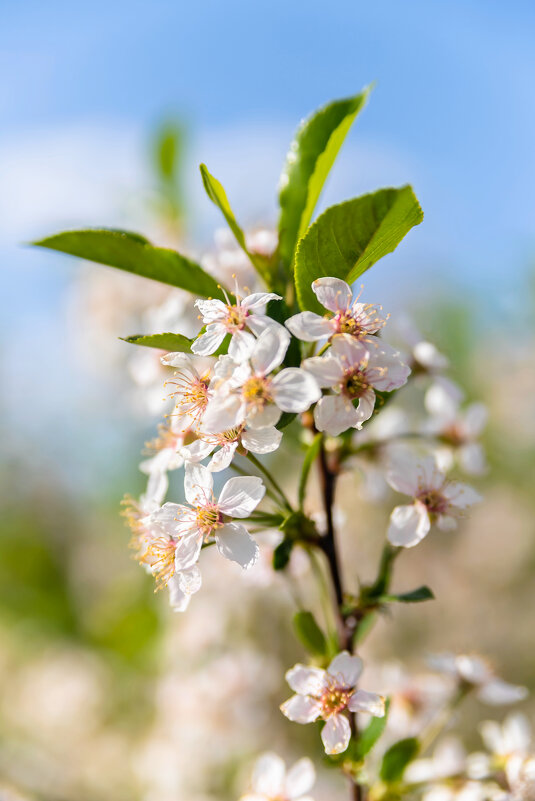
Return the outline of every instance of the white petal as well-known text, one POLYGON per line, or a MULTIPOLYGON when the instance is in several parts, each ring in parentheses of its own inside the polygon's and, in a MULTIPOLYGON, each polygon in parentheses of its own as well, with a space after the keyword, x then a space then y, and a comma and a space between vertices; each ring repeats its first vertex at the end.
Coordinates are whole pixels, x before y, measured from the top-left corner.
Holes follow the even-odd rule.
POLYGON ((172 576, 167 585, 169 592, 169 602, 174 611, 179 612, 185 611, 190 603, 191 595, 184 593, 180 587, 177 574, 172 576))
POLYGON ((239 363, 249 358, 253 350, 256 339, 251 333, 244 331, 237 331, 232 336, 228 351, 228 355, 235 361, 239 363))
POLYGON ((193 361, 192 357, 185 353, 181 352, 172 352, 162 356, 160 360, 163 365, 175 367, 189 372, 193 372, 193 361))
POLYGON ((308 666, 298 663, 286 672, 285 677, 291 689, 295 692, 301 695, 305 695, 316 696, 320 695, 324 687, 326 679, 326 674, 325 670, 312 666, 308 666))
POLYGON ((279 420, 281 416, 281 410, 274 404, 270 403, 259 409, 254 408, 247 414, 247 424, 249 428, 256 429, 260 429, 274 426, 279 420))
POLYGON ((463 399, 463 392, 455 383, 444 377, 441 377, 436 379, 426 392, 424 401, 426 409, 430 414, 447 419, 454 419, 457 414, 459 405, 463 399))
POLYGON ((345 716, 338 714, 330 717, 323 728, 321 733, 321 737, 327 754, 336 754, 344 752, 348 747, 351 735, 350 725, 348 720, 345 716))
POLYGON ((333 355, 341 361, 345 369, 352 366, 356 366, 368 360, 370 354, 366 343, 357 339, 349 334, 337 334, 332 338, 331 345, 331 351, 333 355))
POLYGON ((200 356, 207 356, 214 353, 220 346, 226 334, 225 327, 219 323, 214 323, 206 327, 206 331, 193 342, 190 347, 193 353, 200 356))
POLYGON ((340 360, 330 355, 322 357, 313 357, 306 359, 302 362, 302 367, 313 375, 320 387, 334 387, 340 383, 344 374, 344 368, 340 360))
POLYGON ((524 700, 529 694, 527 688, 510 684, 498 678, 495 678, 486 684, 479 690, 477 695, 479 699, 485 703, 492 705, 509 705, 524 700))
POLYGON ((180 453, 186 461, 199 462, 208 456, 213 450, 216 444, 202 439, 198 439, 183 448, 182 447, 180 453))
POLYGON ((249 451, 256 454, 265 454, 275 451, 279 446, 282 439, 283 433, 273 426, 268 426, 258 429, 248 429, 244 431, 241 437, 241 442, 244 448, 249 451))
POLYGON ((481 496, 470 486, 461 482, 451 482, 446 484, 443 490, 443 494, 453 506, 464 509, 482 500, 481 496))
POLYGON ((403 494, 413 497, 415 497, 419 489, 420 477, 420 463, 417 457, 410 451, 406 449, 400 449, 389 462, 386 474, 386 479, 392 488, 403 494))
POLYGON ((340 685, 347 687, 355 687, 363 669, 363 664, 360 657, 352 655, 347 651, 343 651, 335 656, 328 668, 328 672, 331 676, 335 677, 340 685))
POLYGON ((272 300, 280 300, 283 298, 279 295, 274 293, 256 292, 242 299, 240 306, 248 311, 256 310, 255 311, 267 305, 268 302, 272 300))
POLYGON ((241 524, 232 522, 226 524, 215 532, 215 537, 218 550, 224 557, 239 564, 242 568, 247 569, 254 565, 257 560, 259 551, 257 544, 250 535, 246 528, 241 524))
POLYGON ((464 414, 464 424, 470 437, 476 437, 480 435, 486 425, 488 418, 488 411, 485 405, 481 403, 472 403, 466 410, 464 414))
POLYGON ((207 433, 219 433, 239 425, 243 422, 245 411, 245 407, 241 399, 240 395, 233 393, 225 396, 218 394, 214 395, 209 401, 203 415, 201 430, 207 433))
POLYGON ((443 354, 439 352, 435 345, 427 341, 422 341, 415 343, 413 350, 414 358, 423 366, 429 369, 441 370, 447 368, 449 364, 448 360, 443 354))
POLYGON ((310 759, 306 757, 297 761, 288 772, 286 777, 284 789, 284 794, 288 801, 295 801, 302 800, 302 796, 310 790, 314 784, 316 776, 314 765, 310 759))
POLYGON ((384 697, 376 693, 363 690, 357 690, 351 697, 347 706, 351 712, 365 712, 377 717, 383 717, 385 713, 385 701, 384 697))
MULTIPOLYGON (((406 383, 409 375, 411 371, 407 364, 403 361, 399 352, 381 340, 377 340, 375 347, 369 347, 369 354, 370 352, 368 367, 372 383, 378 390, 389 392, 402 386, 406 383)), ((371 337, 367 341, 369 344, 371 337)))
POLYGON ((193 506, 204 505, 212 499, 213 479, 211 472, 205 467, 199 464, 190 463, 185 465, 184 486, 185 496, 187 501, 193 506))
POLYGON ((441 514, 437 516, 436 524, 439 530, 444 531, 451 531, 456 529, 458 525, 457 521, 454 517, 446 515, 441 514))
POLYGON ((224 486, 219 496, 218 503, 218 507, 223 514, 239 518, 248 517, 260 502, 264 496, 265 492, 265 487, 260 477, 250 476, 240 476, 229 479, 224 486))
POLYGON ((352 290, 346 282, 340 279, 332 277, 323 277, 315 280, 312 284, 312 288, 315 293, 318 300, 324 307, 334 312, 346 310, 351 303, 352 295, 352 290))
POLYGON ((367 421, 373 414, 376 397, 375 392, 371 389, 367 389, 359 399, 358 405, 356 410, 357 414, 357 423, 355 424, 357 428, 361 428, 363 423, 367 421))
POLYGON ((266 375, 282 363, 288 347, 290 339, 290 334, 282 327, 269 327, 257 338, 251 357, 251 362, 255 373, 262 375, 266 375))
POLYGON ((422 504, 416 503, 409 505, 395 507, 391 514, 387 537, 389 542, 394 546, 413 547, 419 543, 427 534, 430 528, 430 520, 426 507, 422 504))
POLYGON ((321 391, 312 375, 299 368, 285 368, 278 373, 271 382, 271 387, 273 398, 277 406, 283 411, 297 413, 305 411, 321 397, 321 391))
POLYGON ((175 569, 177 572, 187 570, 193 567, 198 560, 200 554, 203 538, 197 530, 193 530, 179 538, 175 552, 175 569))
POLYGON ((316 426, 319 431, 325 431, 332 436, 337 436, 348 429, 358 423, 358 416, 357 411, 349 400, 343 396, 339 395, 332 395, 322 397, 317 404, 314 410, 314 418, 316 426))
POLYGON ((487 465, 484 448, 478 443, 471 443, 459 448, 458 453, 458 457, 460 465, 464 472, 473 475, 483 475, 487 470, 487 465))
POLYGON ((283 328, 280 323, 265 315, 256 313, 251 315, 247 319, 246 324, 249 330, 258 337, 266 330, 271 327, 276 328, 283 328))
POLYGON ((309 696, 304 696, 296 694, 282 704, 280 708, 283 714, 290 720, 297 723, 306 724, 314 721, 320 716, 321 708, 320 703, 315 699, 309 696))
POLYGON ((222 446, 213 456, 208 465, 208 469, 212 472, 219 472, 229 467, 231 463, 238 445, 238 442, 229 442, 222 446))
POLYGON ((251 783, 253 790, 265 799, 277 798, 282 797, 283 792, 286 769, 284 761, 277 755, 273 753, 265 753, 257 761, 254 769, 251 783))
POLYGON ((286 326, 294 336, 303 341, 311 342, 323 339, 330 336, 334 333, 334 328, 331 322, 327 319, 311 311, 304 311, 293 316, 284 322, 286 326))
POLYGON ((187 595, 192 595, 200 590, 202 583, 202 577, 199 568, 195 564, 192 568, 175 573, 180 589, 187 595))
POLYGON ((152 471, 149 476, 149 477, 145 494, 145 498, 153 501, 159 504, 163 501, 167 491, 169 482, 166 472, 162 471, 152 471))
POLYGON ((224 320, 228 314, 228 309, 225 303, 218 299, 213 299, 209 300, 203 299, 196 300, 194 305, 198 308, 205 324, 211 323, 224 320))

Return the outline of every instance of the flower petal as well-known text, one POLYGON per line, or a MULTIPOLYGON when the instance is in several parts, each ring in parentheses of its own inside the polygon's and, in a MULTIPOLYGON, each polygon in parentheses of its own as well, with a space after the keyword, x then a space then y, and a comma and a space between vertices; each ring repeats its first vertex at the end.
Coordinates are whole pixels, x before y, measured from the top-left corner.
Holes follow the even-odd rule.
POLYGON ((228 314, 228 309, 225 303, 218 299, 212 299, 208 300, 204 299, 197 299, 194 304, 199 310, 205 324, 209 324, 218 321, 224 320, 228 314))
POLYGON ((385 713, 385 701, 384 697, 376 693, 363 690, 357 690, 351 697, 347 706, 351 712, 365 712, 377 717, 383 717, 385 713))
POLYGON ((270 301, 283 299, 280 295, 270 292, 267 293, 263 292, 257 292, 246 297, 241 300, 241 307, 249 311, 261 309, 270 301))
POLYGON ((260 429, 274 426, 279 420, 281 416, 281 411, 275 404, 269 403, 262 408, 254 408, 250 410, 246 418, 248 427, 254 429, 260 429))
POLYGON ((208 465, 208 469, 212 472, 219 472, 229 467, 231 463, 238 445, 238 442, 228 442, 223 445, 212 457, 208 465))
POLYGON ((249 358, 253 350, 256 341, 254 336, 250 333, 246 331, 241 330, 235 332, 232 336, 228 350, 228 354, 235 362, 240 363, 249 358))
POLYGON ((186 500, 193 506, 204 505, 211 499, 213 487, 213 478, 211 472, 201 464, 189 463, 185 465, 184 488, 186 500))
POLYGON ((321 397, 321 391, 312 375, 304 370, 290 367, 282 370, 274 377, 271 383, 271 387, 273 398, 277 406, 283 411, 297 413, 305 411, 321 397))
POLYGON ((193 442, 181 448, 180 453, 186 461, 199 462, 206 458, 215 448, 215 443, 202 439, 198 439, 193 442))
POLYGON ((187 570, 193 567, 198 560, 200 554, 203 538, 202 534, 197 530, 193 530, 188 533, 180 537, 177 543, 175 554, 175 572, 187 570))
POLYGON ((340 360, 345 369, 350 367, 359 365, 364 362, 367 362, 370 354, 367 342, 362 341, 348 334, 336 334, 331 341, 331 348, 333 356, 340 360))
POLYGON ((331 662, 327 670, 330 675, 336 678, 337 682, 341 685, 347 687, 355 687, 363 669, 363 663, 359 656, 351 655, 348 651, 343 651, 335 656, 331 662))
POLYGON ((482 500, 481 496, 470 486, 461 482, 449 482, 444 486, 443 495, 449 500, 450 504, 461 509, 464 509, 482 500))
POLYGON ((316 667, 308 666, 298 663, 286 672, 285 677, 291 689, 298 694, 303 695, 318 696, 322 691, 325 685, 326 677, 326 671, 316 667))
POLYGON ((358 419, 355 427, 359 429, 362 428, 362 424, 371 418, 374 410, 376 397, 375 393, 373 389, 367 389, 359 399, 358 405, 356 410, 358 419))
POLYGON ((219 433, 234 427, 242 423, 245 415, 245 407, 239 395, 233 393, 226 395, 216 393, 209 401, 204 412, 202 420, 201 430, 207 433, 219 433))
POLYGON ((394 546, 413 547, 416 545, 426 536, 430 529, 430 519, 426 507, 420 503, 395 507, 391 514, 387 537, 389 542, 394 546))
POLYGON ((179 584, 178 577, 178 573, 172 576, 167 585, 169 592, 169 601, 173 611, 182 612, 186 610, 190 602, 191 595, 184 593, 179 584))
POLYGON ((306 757, 297 761, 287 773, 284 788, 284 796, 290 801, 298 801, 306 793, 311 789, 314 784, 316 776, 314 765, 310 759, 306 757))
POLYGON ((321 388, 333 387, 339 384, 342 380, 344 373, 344 368, 340 360, 330 355, 322 357, 313 357, 306 359, 302 362, 302 368, 306 370, 312 374, 321 388))
POLYGON ((510 684, 497 677, 486 684, 478 691, 477 696, 482 702, 492 705, 509 705, 524 700, 529 694, 527 688, 510 684))
POLYGON ((220 346, 225 336, 226 332, 225 327, 220 323, 213 323, 206 327, 206 331, 193 342, 190 347, 192 352, 200 356, 205 356, 213 354, 220 346))
POLYGON ((231 522, 226 524, 215 532, 215 538, 218 549, 222 556, 239 564, 242 568, 247 569, 251 567, 257 561, 259 550, 257 545, 245 527, 239 523, 231 522))
POLYGON ((260 477, 250 476, 240 476, 229 479, 221 490, 218 501, 218 506, 221 512, 226 515, 239 518, 248 517, 260 502, 264 496, 265 492, 265 487, 260 477))
POLYGON ((273 452, 278 448, 282 439, 283 433, 273 426, 268 426, 258 429, 248 429, 244 431, 241 437, 241 444, 249 451, 256 454, 264 454, 273 452))
POLYGON ((352 291, 349 285, 344 281, 340 279, 332 277, 323 277, 315 280, 312 284, 312 288, 319 302, 326 308, 334 312, 346 310, 350 305, 352 298, 352 291))
POLYGON ((338 714, 330 717, 323 728, 321 733, 321 737, 327 754, 336 754, 344 752, 348 747, 351 735, 350 725, 348 719, 342 715, 338 714))
POLYGON ((302 724, 306 724, 314 721, 320 716, 321 710, 320 703, 315 699, 309 696, 305 696, 296 694, 282 704, 280 708, 283 714, 291 721, 302 724))
POLYGON ((321 398, 314 409, 314 418, 316 426, 319 431, 325 431, 332 436, 337 436, 358 423, 358 416, 357 411, 349 400, 343 396, 339 395, 329 395, 321 398))
POLYGON ((286 771, 285 763, 278 755, 269 752, 262 755, 257 761, 254 769, 251 783, 253 791, 259 794, 263 799, 278 798, 282 796, 286 771))
POLYGON ((285 324, 292 334, 300 340, 309 342, 321 340, 332 335, 335 330, 331 321, 311 311, 304 311, 293 316, 286 320, 285 324))
POLYGON ((269 327, 260 335, 256 341, 251 357, 251 362, 255 373, 262 375, 266 375, 282 363, 290 341, 290 334, 282 327, 269 327))

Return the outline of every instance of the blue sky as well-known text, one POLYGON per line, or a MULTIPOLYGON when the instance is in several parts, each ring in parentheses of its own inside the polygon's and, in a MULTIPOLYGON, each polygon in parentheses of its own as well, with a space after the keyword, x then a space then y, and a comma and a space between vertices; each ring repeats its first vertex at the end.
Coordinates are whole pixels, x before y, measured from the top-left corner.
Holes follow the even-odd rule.
MULTIPOLYGON (((133 200, 149 179, 146 164, 147 137, 154 123, 168 113, 180 113, 189 121, 192 136, 186 177, 199 233, 205 239, 218 217, 203 197, 196 166, 202 159, 224 183, 242 221, 275 220, 275 186, 285 151, 298 120, 329 99, 353 93, 371 81, 378 81, 371 102, 352 131, 324 199, 324 204, 384 185, 412 182, 425 210, 425 222, 365 281, 377 300, 406 295, 428 285, 453 292, 476 292, 485 309, 511 310, 521 305, 523 281, 533 261, 535 204, 535 105, 532 98, 535 79, 535 3, 491 0, 361 1, 357 0, 244 2, 239 0, 77 2, 0 2, 0 106, 3 112, 0 130, 0 256, 3 262, 0 285, 6 309, 1 326, 8 381, 23 370, 23 353, 39 335, 50 376, 61 375, 61 352, 57 349, 67 330, 58 317, 73 268, 66 260, 20 247, 20 243, 70 225, 136 225, 140 215, 133 200)), ((60 388, 48 400, 54 407, 60 388)))

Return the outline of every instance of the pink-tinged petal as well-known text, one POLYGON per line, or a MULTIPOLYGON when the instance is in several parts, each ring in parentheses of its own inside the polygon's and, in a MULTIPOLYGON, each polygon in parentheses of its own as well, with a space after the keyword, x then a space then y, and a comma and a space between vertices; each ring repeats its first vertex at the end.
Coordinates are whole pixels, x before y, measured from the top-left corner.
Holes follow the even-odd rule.
POLYGON ((335 330, 331 321, 311 311, 304 311, 293 316, 286 320, 285 324, 292 334, 300 340, 309 342, 316 341, 329 337, 333 334, 335 330))
POLYGON ((340 360, 330 355, 322 357, 313 357, 306 359, 302 362, 302 368, 311 373, 314 377, 320 387, 328 388, 336 386, 341 383, 344 373, 344 368, 340 360))
POLYGON ((347 706, 351 712, 362 712, 370 714, 376 717, 383 717, 385 713, 385 701, 384 697, 376 693, 363 690, 357 690, 351 697, 347 706))
POLYGON ((223 514, 233 517, 241 518, 248 517, 260 502, 264 496, 265 492, 265 487, 261 478, 253 476, 242 476, 229 479, 221 490, 218 501, 218 507, 223 514))
POLYGON ((246 331, 241 330, 236 332, 232 336, 228 351, 228 355, 235 361, 239 363, 248 359, 252 353, 254 345, 256 341, 254 336, 250 333, 246 331))
POLYGON ((185 496, 187 501, 193 506, 204 505, 211 500, 213 487, 213 477, 210 471, 205 467, 199 464, 190 463, 185 466, 184 485, 185 496))
POLYGON ((419 481, 421 489, 441 490, 443 487, 445 479, 444 473, 440 469, 434 456, 430 455, 420 459, 419 466, 419 481))
POLYGON ((193 353, 200 356, 207 356, 213 354, 219 347, 223 341, 226 333, 225 327, 219 323, 214 323, 206 327, 206 331, 193 342, 190 347, 193 353))
POLYGON ((282 327, 269 327, 259 336, 255 343, 251 358, 251 362, 255 373, 263 376, 268 374, 282 363, 290 341, 290 334, 282 327))
POLYGON ((394 490, 412 497, 416 496, 420 487, 421 479, 420 460, 410 451, 406 449, 400 449, 390 461, 388 467, 386 475, 386 480, 394 490))
POLYGON ((452 420, 457 416, 459 405, 462 401, 464 396, 462 391, 454 382, 442 376, 435 379, 434 383, 430 386, 425 395, 425 404, 427 411, 431 414, 446 420, 452 420))
POLYGON ((517 703, 526 699, 529 694, 527 688, 510 684, 498 678, 495 678, 486 684, 478 691, 477 696, 479 700, 490 705, 507 705, 517 703))
POLYGON ((215 532, 215 538, 217 547, 222 556, 239 564, 243 569, 247 569, 253 566, 258 558, 259 550, 257 545, 247 530, 242 524, 232 522, 226 524, 215 532))
POLYGON ((348 719, 342 715, 338 714, 330 717, 323 728, 321 734, 322 739, 326 753, 332 755, 344 752, 348 747, 351 735, 350 725, 348 719))
POLYGON ((282 298, 279 294, 272 293, 256 292, 242 299, 240 306, 248 311, 257 311, 267 305, 267 303, 273 300, 281 300, 282 298))
POLYGON ((197 530, 193 530, 180 537, 177 543, 175 554, 175 571, 178 572, 187 570, 193 567, 198 560, 200 554, 203 538, 201 534, 197 530))
POLYGON ((332 277, 323 277, 315 280, 312 284, 312 288, 320 304, 331 311, 335 312, 346 310, 350 305, 352 298, 352 290, 346 282, 340 279, 332 277))
POLYGON ((316 667, 308 666, 298 663, 286 672, 285 677, 291 689, 300 695, 319 696, 324 688, 326 680, 326 671, 316 667))
POLYGON ((219 433, 239 425, 243 422, 245 415, 245 406, 238 394, 232 394, 226 395, 216 394, 208 403, 203 415, 202 420, 201 431, 208 433, 219 433))
POLYGON ((181 448, 180 453, 186 461, 199 462, 206 458, 211 453, 215 447, 215 443, 200 439, 197 439, 192 443, 181 448))
POLYGON ((229 467, 234 457, 238 444, 237 442, 230 442, 222 446, 212 457, 212 458, 208 464, 208 469, 212 472, 219 472, 229 467))
POLYGON ((241 435, 241 442, 244 448, 249 451, 256 454, 264 454, 273 452, 278 448, 282 439, 283 433, 273 426, 267 426, 259 429, 248 429, 241 435))
POLYGON ((303 801, 303 795, 310 790, 314 784, 316 776, 314 765, 310 759, 306 757, 299 760, 291 767, 286 776, 284 787, 284 796, 290 801, 303 801))
POLYGON ((369 347, 370 358, 369 358, 367 374, 373 386, 379 390, 389 392, 402 386, 406 383, 411 371, 409 366, 403 361, 399 352, 380 340, 378 340, 375 347, 369 347))
POLYGON ((316 426, 319 431, 324 431, 333 436, 337 436, 351 427, 355 426, 358 422, 358 416, 357 411, 349 400, 343 396, 339 395, 332 395, 322 397, 314 409, 314 418, 316 426))
POLYGON ((271 383, 271 391, 276 404, 283 412, 298 413, 305 411, 321 397, 321 391, 314 377, 309 373, 299 368, 285 368, 274 377, 271 383))
POLYGON ((281 410, 274 404, 270 403, 261 408, 253 408, 247 415, 246 421, 249 428, 254 429, 260 429, 273 426, 278 422, 281 416, 281 410))
POLYGON ((371 389, 367 389, 359 399, 358 408, 356 409, 358 418, 355 427, 362 428, 362 424, 372 417, 374 409, 376 397, 375 392, 371 389))
POLYGON ((280 708, 282 713, 290 720, 297 723, 304 724, 310 723, 314 721, 320 716, 321 710, 320 703, 315 699, 309 696, 304 696, 296 694, 282 704, 280 708))
POLYGON ((228 308, 221 300, 217 299, 207 300, 200 299, 196 300, 194 305, 198 308, 205 324, 209 324, 218 321, 222 321, 228 316, 228 308))
POLYGON ((461 482, 448 482, 443 489, 443 495, 447 498, 451 505, 461 509, 465 509, 472 505, 481 501, 482 499, 480 495, 470 486, 461 482))
POLYGON ((355 687, 363 669, 363 663, 359 656, 351 655, 348 651, 343 651, 335 656, 327 669, 329 674, 334 677, 341 686, 348 687, 355 687))
POLYGON ((257 761, 254 769, 251 783, 253 791, 261 796, 264 801, 267 799, 282 798, 286 769, 284 761, 278 755, 269 752, 262 755, 257 761))
POLYGON ((331 351, 333 355, 340 360, 345 370, 353 366, 357 366, 368 361, 369 355, 369 348, 366 343, 348 334, 336 334, 331 341, 331 351))
POLYGON ((411 505, 395 507, 391 514, 387 537, 389 542, 394 546, 413 547, 416 545, 426 536, 430 529, 430 520, 426 507, 422 504, 416 503, 411 505))

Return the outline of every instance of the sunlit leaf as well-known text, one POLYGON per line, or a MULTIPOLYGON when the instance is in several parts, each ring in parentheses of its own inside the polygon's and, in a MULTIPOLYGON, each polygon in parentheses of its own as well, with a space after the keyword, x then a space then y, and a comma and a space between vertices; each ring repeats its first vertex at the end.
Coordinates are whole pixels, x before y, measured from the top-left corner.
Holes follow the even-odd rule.
POLYGON ((164 350, 171 352, 184 352, 189 353, 192 340, 180 334, 170 333, 162 333, 151 335, 137 335, 121 338, 124 341, 132 344, 164 350))

